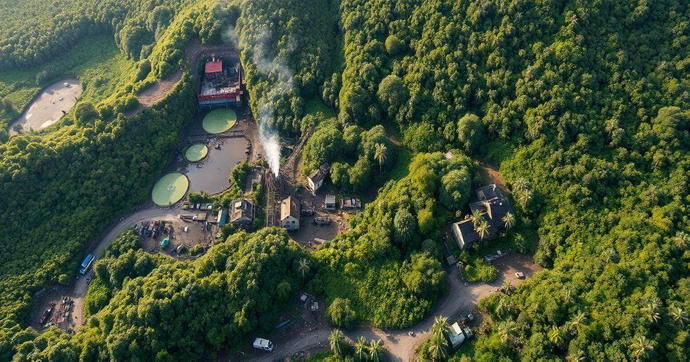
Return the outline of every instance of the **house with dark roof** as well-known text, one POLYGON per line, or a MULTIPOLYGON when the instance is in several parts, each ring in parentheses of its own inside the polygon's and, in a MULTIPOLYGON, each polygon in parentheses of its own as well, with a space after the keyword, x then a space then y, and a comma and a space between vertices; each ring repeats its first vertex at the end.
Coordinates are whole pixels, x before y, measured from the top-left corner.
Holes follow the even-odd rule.
POLYGON ((285 229, 291 231, 296 231, 300 229, 300 209, 301 209, 299 201, 291 196, 289 196, 281 202, 281 218, 280 216, 281 226, 285 229))
POLYGON ((475 190, 476 200, 469 204, 469 209, 474 215, 477 211, 488 227, 485 235, 482 239, 475 226, 475 221, 472 216, 468 215, 464 220, 454 223, 451 228, 455 240, 461 250, 472 246, 473 243, 483 240, 491 240, 495 238, 498 233, 506 229, 505 216, 510 213, 514 216, 514 211, 508 200, 497 185, 493 184, 475 190))
POLYGON ((242 198, 233 201, 230 215, 230 222, 234 225, 238 227, 247 228, 251 227, 255 217, 255 207, 252 201, 248 199, 242 198))

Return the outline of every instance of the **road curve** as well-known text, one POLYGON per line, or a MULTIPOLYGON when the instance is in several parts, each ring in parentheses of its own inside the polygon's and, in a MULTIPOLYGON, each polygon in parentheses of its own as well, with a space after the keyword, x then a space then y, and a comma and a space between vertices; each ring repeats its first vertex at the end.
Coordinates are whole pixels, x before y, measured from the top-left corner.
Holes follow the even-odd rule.
MULTIPOLYGON (((387 359, 391 361, 414 361, 414 348, 427 338, 435 317, 440 316, 451 318, 460 310, 469 309, 474 309, 480 299, 493 293, 505 280, 509 280, 514 286, 520 282, 513 273, 517 270, 511 265, 507 265, 501 276, 494 282, 490 284, 473 284, 465 285, 460 279, 456 268, 450 268, 447 278, 449 285, 449 294, 439 301, 433 313, 411 328, 400 330, 383 330, 372 327, 364 327, 345 332, 346 337, 355 342, 361 335, 368 340, 380 339, 388 352, 387 359)), ((143 221, 154 219, 163 219, 177 217, 181 214, 194 215, 190 212, 174 209, 153 207, 138 211, 126 217, 110 228, 99 240, 91 252, 96 258, 100 257, 107 246, 124 231, 143 221)), ((315 347, 328 345, 328 336, 333 328, 328 328, 295 335, 289 342, 279 346, 276 352, 267 354, 256 360, 270 362, 282 357, 289 357, 295 354, 315 347)), ((78 306, 79 310, 83 310, 84 297, 88 288, 87 278, 80 278, 74 285, 74 301, 78 306)), ((529 277, 538 270, 526 263, 518 268, 529 277)))
MULTIPOLYGON (((177 217, 181 214, 187 214, 194 215, 190 212, 166 208, 151 207, 134 213, 117 222, 114 226, 110 227, 106 233, 100 237, 95 246, 90 253, 98 259, 102 254, 106 247, 124 231, 143 221, 154 219, 163 219, 177 217)), ((88 282, 89 278, 82 277, 77 280, 74 285, 73 298, 75 305, 75 310, 83 310, 84 298, 88 289, 88 282)), ((83 322, 83 315, 79 316, 83 322)))
MULTIPOLYGON (((449 318, 454 317, 459 310, 474 309, 480 299, 493 293, 505 280, 509 280, 513 286, 523 281, 516 278, 514 272, 517 270, 523 271, 527 277, 538 271, 538 267, 530 263, 524 263, 516 270, 513 265, 506 265, 501 276, 491 284, 470 284, 466 286, 460 279, 456 268, 451 268, 447 278, 449 283, 449 293, 441 300, 432 313, 416 325, 407 329, 386 331, 371 327, 364 327, 345 332, 346 337, 353 341, 357 340, 361 336, 368 340, 381 340, 388 352, 387 361, 414 361, 414 348, 428 338, 435 317, 442 316, 449 318)), ((289 357, 295 354, 319 346, 328 346, 328 337, 332 328, 315 330, 310 333, 296 335, 289 343, 279 346, 276 352, 264 355, 257 361, 268 362, 281 358, 289 357)))

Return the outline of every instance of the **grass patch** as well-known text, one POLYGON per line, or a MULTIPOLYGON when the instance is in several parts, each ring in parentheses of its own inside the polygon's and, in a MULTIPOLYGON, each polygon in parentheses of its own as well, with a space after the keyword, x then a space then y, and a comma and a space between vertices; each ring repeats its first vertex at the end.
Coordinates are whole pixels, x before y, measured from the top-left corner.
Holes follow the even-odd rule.
POLYGON ((459 259, 464 263, 465 267, 463 275, 466 280, 471 283, 481 282, 490 283, 496 280, 498 276, 498 271, 495 266, 492 265, 485 262, 481 256, 470 256, 468 253, 462 252, 459 259))
POLYGON ((333 118, 336 116, 334 111, 330 108, 327 107, 324 103, 317 99, 311 99, 306 103, 305 108, 305 115, 311 115, 319 119, 328 119, 333 118))
POLYGON ((404 147, 400 147, 398 157, 396 164, 389 174, 390 180, 398 181, 405 177, 409 174, 409 166, 413 158, 412 152, 408 149, 404 147))

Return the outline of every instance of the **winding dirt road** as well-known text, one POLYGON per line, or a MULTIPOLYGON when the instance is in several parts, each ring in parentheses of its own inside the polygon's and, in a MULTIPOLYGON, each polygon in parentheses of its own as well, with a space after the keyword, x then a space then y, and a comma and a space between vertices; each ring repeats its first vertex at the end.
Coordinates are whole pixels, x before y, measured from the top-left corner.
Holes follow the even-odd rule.
MULTIPOLYGON (((436 316, 447 316, 452 323, 453 317, 457 317, 457 313, 463 310, 471 310, 476 308, 477 303, 480 299, 493 293, 508 279, 512 285, 516 285, 523 281, 516 278, 515 272, 522 271, 528 278, 541 269, 527 257, 518 255, 512 255, 497 261, 497 266, 502 274, 496 281, 490 284, 471 284, 466 286, 461 282, 456 268, 451 268, 448 277, 450 290, 448 295, 440 301, 433 313, 412 328, 402 330, 386 331, 371 327, 367 327, 345 332, 346 337, 355 342, 361 335, 368 340, 380 339, 388 352, 387 361, 414 361, 414 348, 429 337, 430 330, 436 316)), ((320 346, 328 346, 328 337, 332 329, 327 328, 297 335, 289 342, 277 347, 277 351, 273 353, 268 353, 257 360, 268 362, 278 359, 291 356, 297 353, 320 346)))

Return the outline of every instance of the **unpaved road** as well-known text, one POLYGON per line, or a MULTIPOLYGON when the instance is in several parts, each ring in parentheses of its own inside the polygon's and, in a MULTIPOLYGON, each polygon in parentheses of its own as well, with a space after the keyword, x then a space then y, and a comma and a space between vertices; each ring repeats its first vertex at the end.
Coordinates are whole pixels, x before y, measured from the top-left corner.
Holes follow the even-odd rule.
MULTIPOLYGON (((523 271, 528 278, 541 269, 525 256, 512 255, 496 262, 502 274, 496 281, 490 284, 472 284, 465 286, 459 279, 457 268, 452 268, 448 276, 449 286, 449 294, 441 300, 434 311, 421 322, 409 329, 390 331, 386 331, 370 327, 365 327, 350 331, 345 331, 345 335, 354 342, 361 336, 368 340, 379 339, 383 341, 383 345, 388 351, 387 361, 414 361, 414 348, 429 337, 429 332, 436 316, 444 316, 449 318, 449 322, 455 322, 451 319, 459 310, 474 309, 480 299, 491 294, 508 279, 514 286, 521 282, 515 276, 515 271, 523 271), (410 332, 414 332, 414 336, 410 336, 410 332)), ((328 328, 301 334, 295 337, 294 340, 282 346, 277 346, 276 352, 266 354, 258 360, 268 362, 310 349, 319 345, 328 346, 328 337, 332 329, 328 328)))

